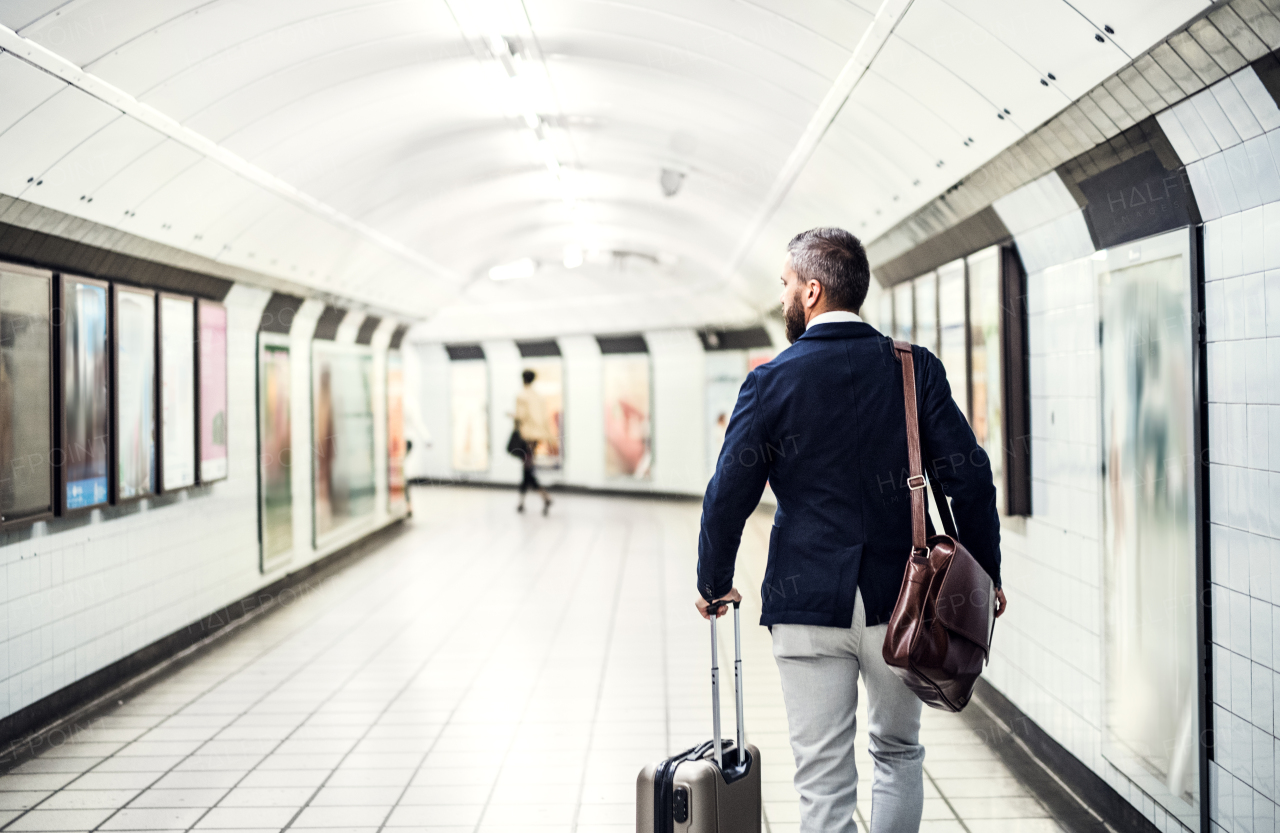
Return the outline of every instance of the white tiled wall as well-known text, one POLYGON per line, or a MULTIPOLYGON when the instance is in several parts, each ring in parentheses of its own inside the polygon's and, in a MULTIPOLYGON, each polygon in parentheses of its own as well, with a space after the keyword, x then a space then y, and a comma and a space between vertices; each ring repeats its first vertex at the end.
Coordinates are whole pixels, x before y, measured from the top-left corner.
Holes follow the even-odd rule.
MULTIPOLYGON (((229 475, 226 480, 179 494, 177 502, 151 501, 117 517, 118 510, 96 511, 81 525, 70 528, 60 520, 0 535, 0 717, 6 716, 254 591, 280 575, 263 577, 258 571, 255 371, 256 330, 268 292, 236 285, 228 296, 228 401, 229 475)), ((310 527, 310 482, 294 491, 295 513, 310 527)), ((295 380, 310 397, 310 363, 294 361, 295 380)), ((328 552, 311 550, 308 544, 289 566, 293 570, 328 552)), ((305 442, 295 446, 305 458, 305 442)))
POLYGON ((992 206, 1005 225, 1016 238, 1023 265, 1028 274, 1036 274, 1046 269, 1091 254, 1094 249, 1080 208, 1057 172, 1051 172, 997 200, 992 206))
MULTIPOLYGON (((1280 761, 1280 503, 1280 112, 1251 68, 1246 68, 1157 117, 1184 162, 1204 219, 1208 356, 1212 586, 1214 756, 1208 800, 1215 829, 1256 833, 1276 829, 1280 761)), ((1009 615, 999 626, 989 679, 1050 734, 1112 784, 1163 830, 1180 827, 1102 756, 1102 693, 1097 418, 1098 399, 1095 282, 1077 216, 1051 175, 997 202, 996 209, 1014 234, 1028 269, 1032 404, 1033 516, 1022 531, 1005 529, 1005 584, 1014 594, 1009 615), (1054 267, 1068 253, 1077 259, 1054 267)))
POLYGON ((1003 579, 1010 596, 1011 609, 998 625, 988 679, 1035 722, 1130 801, 1161 830, 1180 831, 1183 827, 1103 756, 1103 673, 1102 568, 1099 535, 1101 507, 1100 498, 1098 317, 1094 253, 1082 215, 1054 173, 997 202, 996 209, 1013 231, 1028 273, 1028 308, 1031 400, 1032 518, 1006 523, 1003 532, 1003 579))
POLYGON ((1205 223, 1205 327, 1208 357, 1213 681, 1214 759, 1211 763, 1211 817, 1217 830, 1254 832, 1275 830, 1277 819, 1280 717, 1280 496, 1280 110, 1250 67, 1243 69, 1157 117, 1184 162, 1205 223))
MULTIPOLYGON (((1098 529, 1100 515, 1097 432, 1099 403, 1096 286, 1091 257, 1087 256, 1029 274, 1027 299, 1030 347, 1032 499, 1033 516, 1025 520, 1025 531, 1008 521, 1002 533, 1002 572, 1011 607, 998 625, 987 679, 1065 748, 1105 778, 1108 768, 1102 756, 1101 569, 1098 529)), ((1164 829, 1173 829, 1166 818, 1154 819, 1164 829)), ((1129 787, 1125 782, 1118 791, 1127 796, 1129 787)))
POLYGON ((1273 830, 1277 815, 1277 768, 1280 764, 1280 705, 1280 467, 1280 249, 1264 242, 1264 228, 1271 223, 1266 239, 1280 238, 1280 203, 1271 203, 1210 221, 1205 230, 1210 452, 1210 515, 1211 521, 1215 759, 1211 765, 1214 822, 1227 831, 1273 830))

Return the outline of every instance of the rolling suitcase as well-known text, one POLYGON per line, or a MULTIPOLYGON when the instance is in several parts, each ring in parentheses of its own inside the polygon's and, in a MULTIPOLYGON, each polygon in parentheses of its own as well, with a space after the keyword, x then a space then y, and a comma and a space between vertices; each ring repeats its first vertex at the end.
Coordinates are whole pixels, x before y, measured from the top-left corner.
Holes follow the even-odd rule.
POLYGON ((642 770, 637 779, 636 833, 760 833, 762 816, 760 756, 757 747, 744 744, 743 694, 741 674, 741 641, 738 603, 734 603, 735 685, 737 727, 736 742, 721 741, 718 654, 715 614, 723 604, 711 610, 711 639, 713 712, 713 739, 642 770))

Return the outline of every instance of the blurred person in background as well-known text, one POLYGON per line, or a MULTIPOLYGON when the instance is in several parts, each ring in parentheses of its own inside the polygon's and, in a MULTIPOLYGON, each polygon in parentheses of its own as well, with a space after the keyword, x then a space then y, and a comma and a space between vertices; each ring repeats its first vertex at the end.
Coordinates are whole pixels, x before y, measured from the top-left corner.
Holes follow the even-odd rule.
POLYGON ((547 491, 539 483, 535 474, 535 458, 539 443, 553 444, 557 438, 548 420, 545 403, 532 386, 537 376, 533 370, 523 370, 523 388, 517 397, 515 413, 516 429, 525 446, 522 456, 523 466, 523 476, 519 487, 520 495, 517 511, 523 513, 526 493, 531 488, 538 491, 544 500, 542 515, 547 515, 552 501, 547 491))

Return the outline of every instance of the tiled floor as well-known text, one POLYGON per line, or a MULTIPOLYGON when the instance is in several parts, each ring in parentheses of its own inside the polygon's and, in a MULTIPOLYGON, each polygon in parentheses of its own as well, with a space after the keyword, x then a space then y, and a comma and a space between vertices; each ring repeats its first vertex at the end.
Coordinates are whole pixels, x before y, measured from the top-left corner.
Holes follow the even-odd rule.
MULTIPOLYGON (((559 496, 550 517, 515 514, 513 492, 433 488, 415 490, 412 527, 385 548, 304 591, 187 665, 0 778, 0 830, 9 831, 296 829, 479 831, 633 831, 634 782, 641 765, 710 737, 707 625, 693 611, 693 570, 699 509, 694 503, 559 496)), ((1036 833, 1061 829, 960 718, 926 710, 926 832, 1036 833)), ((738 586, 747 594, 744 648, 748 735, 762 749, 766 827, 775 833, 799 829, 786 724, 767 630, 754 625, 770 520, 758 513, 745 533, 738 586)), ((725 726, 732 727, 732 630, 724 627, 725 708, 725 726)), ((864 781, 862 812, 869 809, 869 782, 864 781)))

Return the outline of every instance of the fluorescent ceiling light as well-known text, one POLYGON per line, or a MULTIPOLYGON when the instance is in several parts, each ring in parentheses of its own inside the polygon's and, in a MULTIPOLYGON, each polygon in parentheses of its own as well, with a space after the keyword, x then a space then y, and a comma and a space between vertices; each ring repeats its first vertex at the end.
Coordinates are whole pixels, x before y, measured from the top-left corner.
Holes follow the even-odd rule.
POLYGON ((566 269, 574 269, 582 265, 584 261, 584 254, 582 248, 576 245, 569 245, 564 248, 563 263, 566 269))
POLYGON ((488 273, 490 280, 499 281, 532 277, 537 272, 537 265, 533 259, 528 257, 492 267, 488 273))

